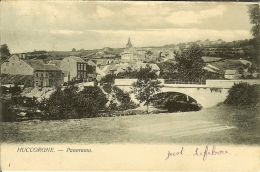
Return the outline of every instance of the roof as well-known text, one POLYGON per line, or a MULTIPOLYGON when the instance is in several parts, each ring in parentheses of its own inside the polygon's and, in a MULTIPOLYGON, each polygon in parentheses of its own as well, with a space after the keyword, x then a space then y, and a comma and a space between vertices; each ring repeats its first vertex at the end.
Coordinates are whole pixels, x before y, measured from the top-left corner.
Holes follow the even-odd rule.
POLYGON ((128 45, 132 46, 131 42, 130 37, 129 37, 127 45, 128 45))
POLYGON ((96 64, 92 61, 90 60, 86 63, 88 63, 88 65, 92 66, 96 66, 96 64))
POLYGON ((56 66, 53 64, 44 64, 43 61, 37 60, 24 60, 25 62, 35 70, 51 71, 60 71, 60 69, 56 66))
POLYGON ((73 56, 68 57, 71 58, 78 62, 84 63, 88 63, 79 57, 73 56))
POLYGON ((44 64, 43 61, 37 60, 24 60, 26 63, 34 69, 37 70, 42 70, 44 68, 44 64))
POLYGON ((61 69, 60 69, 56 66, 52 64, 46 64, 45 66, 44 64, 44 69, 42 70, 47 71, 61 71, 61 69))
POLYGON ((62 60, 52 60, 47 64, 53 64, 57 66, 58 67, 62 66, 61 65, 62 60))
POLYGON ((159 70, 161 69, 157 66, 159 65, 148 63, 136 63, 140 68, 143 67, 141 68, 146 68, 148 64, 153 70, 159 70))
POLYGON ((234 75, 238 73, 238 71, 236 70, 226 70, 225 73, 225 75, 234 75))

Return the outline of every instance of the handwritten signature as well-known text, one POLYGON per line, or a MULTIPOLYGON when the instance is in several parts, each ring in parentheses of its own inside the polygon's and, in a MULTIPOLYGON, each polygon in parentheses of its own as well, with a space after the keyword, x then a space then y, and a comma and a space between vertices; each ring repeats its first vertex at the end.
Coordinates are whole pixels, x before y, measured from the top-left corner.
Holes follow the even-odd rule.
MULTIPOLYGON (((216 146, 212 146, 212 148, 208 146, 207 146, 203 149, 196 148, 193 154, 191 154, 195 157, 202 157, 204 162, 207 158, 207 157, 213 155, 213 156, 218 155, 223 155, 228 153, 228 151, 226 150, 217 150, 216 146)), ((171 157, 176 156, 180 156, 184 155, 185 148, 183 146, 179 151, 175 151, 175 152, 168 151, 167 155, 168 156, 164 159, 167 160, 171 157)))

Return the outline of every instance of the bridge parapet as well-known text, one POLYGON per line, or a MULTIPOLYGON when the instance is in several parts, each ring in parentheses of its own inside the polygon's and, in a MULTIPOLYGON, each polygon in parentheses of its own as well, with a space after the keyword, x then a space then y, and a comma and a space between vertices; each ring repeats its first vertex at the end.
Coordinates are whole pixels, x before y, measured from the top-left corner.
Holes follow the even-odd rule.
POLYGON ((207 87, 222 88, 230 88, 236 84, 243 83, 247 83, 251 85, 254 84, 260 84, 260 80, 206 80, 206 83, 207 87))
MULTIPOLYGON (((167 80, 162 79, 158 79, 162 84, 163 85, 167 87, 171 87, 192 88, 206 88, 204 87, 211 88, 226 88, 226 89, 230 88, 235 84, 241 83, 256 84, 260 84, 260 80, 206 80, 206 83, 202 83, 186 82, 182 82, 168 83, 167 80)), ((137 81, 137 79, 115 79, 115 85, 120 86, 131 86, 132 84, 133 83, 137 81)))

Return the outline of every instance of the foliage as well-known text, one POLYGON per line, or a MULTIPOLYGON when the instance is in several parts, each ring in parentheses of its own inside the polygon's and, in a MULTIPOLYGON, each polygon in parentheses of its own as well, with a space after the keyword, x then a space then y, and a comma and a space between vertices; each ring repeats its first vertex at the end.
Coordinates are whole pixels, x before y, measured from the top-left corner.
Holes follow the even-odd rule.
POLYGON ((10 54, 10 52, 8 46, 6 44, 2 44, 4 45, 1 45, 0 51, 1 55, 1 61, 3 61, 7 59, 7 58, 10 54))
POLYGON ((128 71, 120 72, 118 73, 117 78, 124 78, 133 79, 137 77, 137 73, 139 73, 137 71, 133 71, 127 70, 128 71))
POLYGON ((55 92, 51 95, 49 99, 45 99, 40 103, 39 108, 39 109, 43 111, 43 119, 65 119, 74 118, 91 117, 95 117, 97 114, 99 110, 103 109, 107 101, 105 95, 100 88, 96 87, 85 87, 82 91, 78 92, 78 88, 73 86, 66 88, 62 91, 61 88, 58 87, 55 92))
POLYGON ((14 95, 18 95, 22 92, 21 88, 16 85, 13 87, 9 87, 9 88, 2 86, 1 87, 1 93, 4 94, 10 93, 10 94, 14 95))
POLYGON ((158 78, 157 74, 153 70, 151 66, 150 67, 148 63, 147 66, 144 68, 141 67, 139 71, 137 72, 136 77, 137 79, 141 79, 141 80, 149 78, 150 79, 156 79, 158 78))
POLYGON ((100 83, 102 84, 107 83, 114 84, 114 83, 116 76, 114 75, 109 74, 105 75, 102 79, 101 77, 100 83))
POLYGON ((248 12, 250 19, 250 23, 254 25, 251 30, 253 36, 255 37, 260 36, 260 9, 259 4, 252 4, 248 6, 248 12))
POLYGON ((250 55, 251 61, 254 63, 252 64, 256 66, 258 72, 260 70, 259 68, 260 50, 260 9, 259 4, 250 4, 252 5, 248 5, 248 12, 250 19, 250 23, 253 24, 253 27, 251 28, 251 32, 254 37, 251 41, 251 45, 247 46, 247 49, 250 55))
POLYGON ((109 94, 112 92, 112 87, 110 83, 106 84, 104 84, 103 87, 104 91, 109 94))
POLYGON ((141 67, 139 71, 133 70, 132 71, 130 67, 128 70, 127 70, 123 72, 119 72, 117 76, 117 78, 127 78, 131 79, 140 78, 140 79, 147 78, 157 79, 158 77, 154 70, 153 72, 151 65, 150 67, 148 63, 147 65, 145 68, 141 67))
POLYGON ((44 54, 40 55, 37 57, 35 58, 38 59, 45 59, 49 57, 46 55, 42 55, 44 54))
POLYGON ((161 82, 157 80, 152 80, 151 78, 148 78, 144 79, 138 79, 137 82, 135 82, 132 84, 131 93, 134 93, 137 100, 139 100, 140 103, 145 102, 145 103, 147 106, 147 114, 148 112, 148 106, 151 101, 155 99, 157 93, 159 93, 162 86, 160 84, 161 82))
POLYGON ((77 105, 75 105, 77 114, 78 114, 78 117, 96 117, 99 110, 103 109, 108 100, 107 99, 105 95, 99 87, 86 87, 86 88, 77 94, 77 101, 76 99, 77 105))
POLYGON ((15 120, 16 118, 16 114, 14 112, 13 108, 13 104, 12 100, 7 100, 3 99, 2 104, 2 113, 1 111, 2 115, 2 120, 5 122, 10 122, 15 120))
POLYGON ((181 80, 194 81, 199 81, 203 76, 204 72, 203 68, 205 65, 205 63, 202 58, 203 53, 201 48, 200 47, 196 45, 192 45, 188 50, 184 51, 181 55, 177 55, 176 57, 177 65, 177 69, 179 73, 179 76, 181 80))
POLYGON ((117 105, 116 110, 122 111, 130 109, 133 109, 137 107, 134 102, 132 102, 130 95, 128 92, 125 92, 116 86, 113 86, 113 91, 115 94, 116 99, 122 104, 118 106, 117 105))
POLYGON ((238 83, 240 84, 236 84, 229 90, 229 94, 226 100, 225 101, 226 104, 229 104, 237 106, 243 106, 256 107, 258 104, 259 106, 260 98, 260 85, 255 85, 257 84, 251 85, 250 85, 247 83, 238 83))

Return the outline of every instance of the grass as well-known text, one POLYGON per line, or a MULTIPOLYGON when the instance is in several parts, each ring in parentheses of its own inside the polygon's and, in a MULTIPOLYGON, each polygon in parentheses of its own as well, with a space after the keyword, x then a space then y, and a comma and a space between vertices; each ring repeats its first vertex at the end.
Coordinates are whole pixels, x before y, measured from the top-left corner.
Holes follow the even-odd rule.
POLYGON ((248 109, 250 108, 239 109, 222 104, 221 105, 211 108, 195 112, 172 113, 154 114, 147 114, 128 116, 107 117, 79 119, 44 121, 35 120, 31 121, 16 122, 10 123, 8 122, 2 123, 2 142, 11 143, 95 143, 103 143, 107 144, 114 143, 150 143, 171 144, 175 143, 194 144, 247 144, 252 145, 260 143, 260 126, 259 109, 248 109), (159 126, 172 125, 185 120, 187 123, 197 121, 208 121, 223 125, 234 126, 237 128, 222 131, 191 135, 177 138, 169 136, 164 136, 156 135, 151 132, 147 133, 140 131, 132 130, 132 128, 140 127, 145 129, 148 126, 154 126, 154 129, 159 126))

